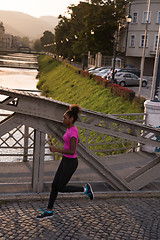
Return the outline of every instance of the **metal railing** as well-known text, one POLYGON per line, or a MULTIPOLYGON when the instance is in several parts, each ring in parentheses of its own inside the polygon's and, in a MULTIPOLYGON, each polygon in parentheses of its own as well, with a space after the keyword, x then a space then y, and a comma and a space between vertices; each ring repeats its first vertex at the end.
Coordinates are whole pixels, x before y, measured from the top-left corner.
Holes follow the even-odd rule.
MULTIPOLYGON (((21 125, 7 133, 0 138, 0 162, 11 162, 22 161, 24 162, 33 160, 34 138, 34 129, 30 127, 23 125, 21 125)), ((50 140, 48 135, 46 133, 45 138, 45 159, 43 160, 52 160, 54 159, 54 155, 49 151, 50 145, 50 140)), ((0 114, 0 117, 5 116, 9 116, 6 114, 0 114)))
MULTIPOLYGON (((34 136, 34 129, 25 125, 21 125, 7 133, 0 138, 0 162, 11 161, 11 162, 20 161, 24 161, 24 162, 33 160, 34 136)), ((107 155, 118 154, 130 150, 134 151, 137 146, 139 148, 138 143, 124 139, 118 138, 113 136, 101 134, 94 131, 79 128, 79 134, 80 140, 84 143, 93 151, 98 155, 107 155)), ((62 144, 56 139, 46 134, 45 137, 45 160, 51 160, 55 159, 56 160, 60 159, 60 154, 54 154, 49 151, 51 144, 62 147, 63 142, 62 144)), ((125 119, 133 120, 137 122, 144 122, 146 114, 140 113, 134 113, 130 114, 114 114, 110 115, 125 119)), ((10 115, 8 114, 0 113, 0 118, 4 119, 10 115)), ((84 117, 83 115, 80 116, 84 117)))

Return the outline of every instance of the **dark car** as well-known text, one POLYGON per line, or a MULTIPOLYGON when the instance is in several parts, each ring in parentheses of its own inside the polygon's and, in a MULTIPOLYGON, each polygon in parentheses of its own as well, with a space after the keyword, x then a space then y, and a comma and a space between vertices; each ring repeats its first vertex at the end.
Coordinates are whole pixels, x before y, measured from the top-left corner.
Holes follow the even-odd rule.
POLYGON ((122 70, 121 68, 119 72, 127 72, 132 73, 138 76, 139 78, 140 76, 140 70, 139 70, 135 68, 122 68, 122 70))

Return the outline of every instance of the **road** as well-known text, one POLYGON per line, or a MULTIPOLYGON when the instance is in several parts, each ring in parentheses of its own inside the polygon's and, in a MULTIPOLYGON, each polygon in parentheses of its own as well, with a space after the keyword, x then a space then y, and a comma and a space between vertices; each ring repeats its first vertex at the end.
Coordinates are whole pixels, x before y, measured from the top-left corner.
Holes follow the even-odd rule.
MULTIPOLYGON (((145 98, 148 99, 150 99, 151 88, 152 84, 152 77, 143 77, 146 78, 148 81, 148 85, 146 87, 142 87, 141 90, 141 94, 140 95, 145 98)), ((133 86, 135 87, 126 87, 129 89, 133 90, 136 94, 137 96, 139 88, 138 86, 133 86)), ((159 100, 160 98, 160 91, 159 93, 159 100)))

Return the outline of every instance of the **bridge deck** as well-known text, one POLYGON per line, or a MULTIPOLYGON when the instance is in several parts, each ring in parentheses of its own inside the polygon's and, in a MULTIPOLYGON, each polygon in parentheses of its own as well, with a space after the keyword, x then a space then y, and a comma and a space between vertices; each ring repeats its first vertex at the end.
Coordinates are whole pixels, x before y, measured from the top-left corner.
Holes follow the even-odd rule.
POLYGON ((108 166, 113 170, 121 177, 125 179, 127 177, 138 170, 139 169, 141 169, 144 165, 148 164, 155 158, 155 154, 151 154, 143 152, 132 152, 127 154, 111 155, 106 157, 102 157, 98 160, 105 166, 103 167, 108 166))
MULTIPOLYGON (((0 194, 5 193, 32 192, 31 184, 32 178, 32 162, 16 162, 12 163, 2 162, 0 170, 0 194)), ((147 163, 148 163, 152 160, 154 156, 143 153, 127 153, 129 154, 124 154, 112 156, 109 156, 105 158, 101 158, 101 163, 105 166, 107 165, 119 175, 124 178, 133 173, 142 167, 147 163)), ((72 178, 70 184, 83 185, 87 182, 92 182, 93 188, 96 192, 100 192, 115 191, 112 187, 107 184, 94 170, 87 166, 84 162, 79 159, 79 166, 72 178)), ((50 160, 52 161, 46 161, 44 165, 44 192, 49 192, 50 190, 51 183, 60 162, 61 161, 50 160)), ((160 191, 160 179, 157 179, 140 190, 145 191, 160 191)))

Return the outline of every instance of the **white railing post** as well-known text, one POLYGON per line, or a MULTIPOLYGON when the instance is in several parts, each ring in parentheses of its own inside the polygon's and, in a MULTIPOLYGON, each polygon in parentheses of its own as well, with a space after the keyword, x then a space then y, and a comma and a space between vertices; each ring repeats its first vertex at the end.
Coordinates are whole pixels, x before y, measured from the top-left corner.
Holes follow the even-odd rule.
POLYGON ((44 163, 45 145, 45 134, 36 130, 34 132, 34 146, 33 159, 32 176, 32 187, 34 192, 42 192, 43 190, 43 179, 44 167, 44 163))
POLYGON ((24 126, 24 151, 23 162, 27 162, 28 154, 28 149, 29 135, 29 127, 28 126, 24 126))

